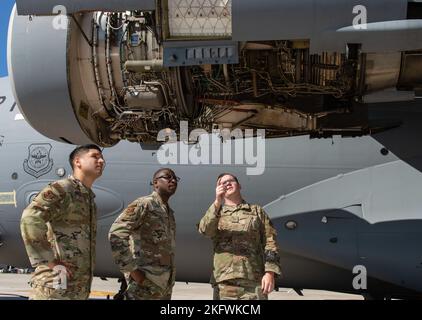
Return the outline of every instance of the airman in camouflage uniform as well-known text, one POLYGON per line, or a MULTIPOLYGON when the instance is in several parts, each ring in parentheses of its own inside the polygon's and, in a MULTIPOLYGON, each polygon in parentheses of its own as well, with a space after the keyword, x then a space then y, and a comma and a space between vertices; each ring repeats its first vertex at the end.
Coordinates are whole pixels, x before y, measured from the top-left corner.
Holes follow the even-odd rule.
POLYGON ((96 214, 95 196, 91 189, 93 181, 102 174, 104 166, 101 149, 94 145, 87 145, 75 149, 71 154, 69 159, 74 170, 74 176, 51 183, 39 193, 24 211, 21 220, 21 232, 32 267, 37 267, 30 281, 32 288, 31 300, 65 300, 76 299, 80 300, 89 298, 95 260, 96 214))
POLYGON ((266 299, 268 294, 274 289, 274 274, 281 275, 279 260, 279 250, 276 240, 276 231, 264 210, 258 205, 252 205, 243 201, 240 192, 241 187, 236 177, 230 174, 224 173, 217 178, 216 199, 199 223, 199 232, 208 237, 212 238, 214 246, 214 268, 211 282, 214 288, 214 299, 257 299, 261 300, 266 299))
POLYGON ((151 195, 139 198, 130 204, 118 217, 111 227, 109 237, 113 256, 122 273, 124 273, 127 283, 127 288, 123 298, 130 300, 170 300, 175 280, 175 231, 176 227, 173 210, 168 206, 168 199, 176 192, 178 179, 171 169, 161 169, 155 173, 153 179, 154 191, 151 195))

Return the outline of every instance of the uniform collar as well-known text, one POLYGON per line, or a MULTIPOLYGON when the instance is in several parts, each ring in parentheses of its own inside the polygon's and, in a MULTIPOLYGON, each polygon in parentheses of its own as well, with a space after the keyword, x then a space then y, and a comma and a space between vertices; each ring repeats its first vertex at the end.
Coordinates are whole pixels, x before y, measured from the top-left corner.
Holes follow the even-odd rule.
POLYGON ((88 193, 92 199, 95 198, 96 195, 95 194, 92 190, 84 185, 80 180, 76 178, 72 175, 69 175, 68 179, 72 182, 73 185, 77 188, 83 193, 88 193))
POLYGON ((164 208, 168 208, 168 209, 171 213, 175 212, 170 208, 170 206, 163 201, 159 194, 155 191, 152 191, 154 192, 150 195, 154 198, 153 199, 160 203, 160 205, 164 207, 164 208))

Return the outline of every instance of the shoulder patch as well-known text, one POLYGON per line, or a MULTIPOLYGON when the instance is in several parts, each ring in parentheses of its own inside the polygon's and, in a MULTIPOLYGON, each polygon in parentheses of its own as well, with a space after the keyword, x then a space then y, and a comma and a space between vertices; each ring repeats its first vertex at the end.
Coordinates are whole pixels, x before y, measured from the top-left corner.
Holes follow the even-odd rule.
POLYGON ((136 209, 136 207, 137 206, 134 205, 130 206, 125 210, 126 214, 133 215, 136 209))
POLYGON ((54 200, 58 198, 51 190, 46 190, 48 191, 42 192, 42 196, 43 200, 47 201, 49 202, 54 200))
POLYGON ((58 191, 60 195, 62 195, 66 193, 65 189, 63 187, 59 182, 54 182, 56 183, 51 184, 52 187, 58 191))

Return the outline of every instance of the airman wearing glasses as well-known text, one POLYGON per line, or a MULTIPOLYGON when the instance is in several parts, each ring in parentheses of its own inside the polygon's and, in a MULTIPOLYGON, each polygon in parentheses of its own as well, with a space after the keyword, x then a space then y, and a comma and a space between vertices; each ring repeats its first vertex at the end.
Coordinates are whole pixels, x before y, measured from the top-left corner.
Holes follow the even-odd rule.
POLYGON ((148 196, 140 197, 129 205, 120 215, 112 225, 109 234, 109 239, 114 260, 124 274, 127 282, 127 288, 123 297, 128 300, 170 300, 175 280, 175 231, 176 227, 173 212, 168 203, 169 198, 175 193, 180 180, 171 169, 164 168, 157 171, 153 176, 154 192, 148 196))
POLYGON ((227 299, 264 300, 268 298, 268 294, 274 290, 275 274, 281 275, 279 260, 279 250, 276 240, 276 231, 267 215, 260 205, 249 204, 244 201, 240 193, 241 187, 236 177, 228 173, 223 173, 217 178, 216 195, 215 200, 199 223, 199 232, 213 240, 214 248, 214 266, 211 280, 214 290, 214 300, 227 299))

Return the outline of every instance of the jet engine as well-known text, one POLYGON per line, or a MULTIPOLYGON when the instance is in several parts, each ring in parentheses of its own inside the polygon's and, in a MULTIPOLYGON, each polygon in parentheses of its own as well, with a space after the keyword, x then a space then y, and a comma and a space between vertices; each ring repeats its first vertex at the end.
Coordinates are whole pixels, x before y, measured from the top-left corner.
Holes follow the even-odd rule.
POLYGON ((180 121, 188 121, 190 128, 202 128, 209 132, 215 129, 266 129, 267 138, 296 135, 329 136, 334 134, 363 135, 386 129, 396 124, 373 121, 368 115, 367 97, 387 89, 393 89, 395 97, 403 96, 413 98, 413 92, 422 86, 422 11, 420 2, 395 1, 320 1, 312 7, 310 0, 294 1, 267 0, 266 6, 255 0, 237 0, 85 1, 61 1, 61 6, 54 6, 54 1, 38 1, 36 7, 28 0, 17 1, 15 13, 11 18, 9 36, 9 67, 17 102, 24 116, 34 128, 50 138, 76 144, 91 142, 110 147, 122 139, 144 143, 153 143, 162 129, 178 130, 180 121), (353 20, 365 11, 357 5, 367 8, 368 17, 364 24, 354 24, 353 20))

